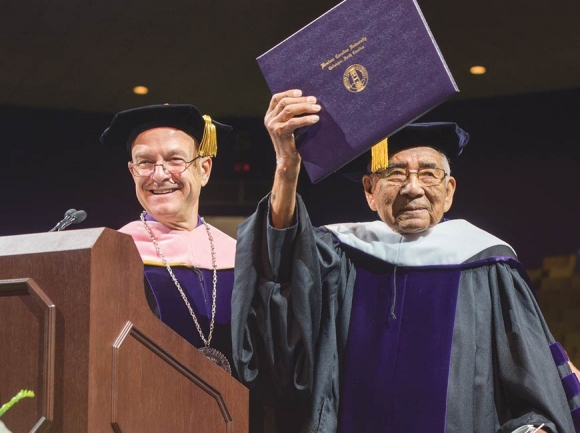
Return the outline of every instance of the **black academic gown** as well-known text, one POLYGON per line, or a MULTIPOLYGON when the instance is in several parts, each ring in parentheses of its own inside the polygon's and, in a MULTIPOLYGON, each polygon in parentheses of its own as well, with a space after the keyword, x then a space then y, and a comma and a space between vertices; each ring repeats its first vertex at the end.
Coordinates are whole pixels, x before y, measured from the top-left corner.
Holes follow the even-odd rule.
POLYGON ((233 355, 239 378, 266 402, 283 409, 280 414, 292 414, 278 425, 278 431, 339 432, 509 432, 529 423, 560 432, 575 432, 571 411, 580 404, 572 386, 566 395, 562 380, 574 379, 545 323, 514 253, 506 244, 475 228, 475 237, 482 235, 489 247, 471 255, 473 239, 457 237, 449 243, 465 242, 464 248, 451 249, 449 258, 435 259, 429 245, 416 249, 396 246, 397 260, 390 260, 388 251, 383 258, 372 235, 363 244, 348 241, 349 234, 366 226, 332 228, 336 233, 312 227, 300 197, 297 201, 297 225, 280 231, 269 226, 268 196, 259 204, 257 212, 239 227, 232 311, 233 355), (470 255, 459 263, 458 250, 470 255))

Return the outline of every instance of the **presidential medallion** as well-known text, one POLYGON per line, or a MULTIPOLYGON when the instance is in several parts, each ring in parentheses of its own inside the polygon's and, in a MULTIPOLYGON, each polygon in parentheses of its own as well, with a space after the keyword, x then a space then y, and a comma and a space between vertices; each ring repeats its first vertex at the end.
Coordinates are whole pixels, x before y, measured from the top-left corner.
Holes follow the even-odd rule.
POLYGON ((231 375, 231 368, 229 362, 224 354, 214 348, 208 347, 198 348, 205 356, 227 372, 227 373, 231 375))

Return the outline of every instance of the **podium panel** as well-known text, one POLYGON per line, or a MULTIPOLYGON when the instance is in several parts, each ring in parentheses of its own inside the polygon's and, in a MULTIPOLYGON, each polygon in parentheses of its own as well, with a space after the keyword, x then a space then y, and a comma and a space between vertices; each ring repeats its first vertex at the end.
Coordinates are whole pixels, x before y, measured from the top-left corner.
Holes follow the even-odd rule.
POLYGON ((158 346, 150 339, 134 327, 131 323, 127 323, 126 328, 116 343, 113 358, 113 421, 116 432, 171 431, 197 431, 199 425, 205 425, 208 432, 229 432, 228 425, 232 420, 223 398, 218 391, 192 371, 158 346), (157 373, 143 378, 143 371, 154 371, 157 373), (131 410, 132 406, 142 408, 139 412, 131 410), (156 390, 155 394, 149 394, 149 390, 156 390))
MULTIPOLYGON (((3 347, 1 356, 0 383, 3 390, 14 389, 14 395, 22 388, 38 390, 35 401, 25 400, 27 404, 15 405, 6 417, 10 416, 14 420, 10 423, 12 431, 29 431, 31 426, 24 421, 28 419, 27 412, 33 410, 37 418, 32 431, 47 431, 53 418, 54 388, 55 326, 55 309, 53 303, 32 279, 0 280, 0 339, 3 347)), ((2 403, 8 400, 12 396, 3 396, 2 403)))
POLYGON ((36 398, 21 400, 1 418, 14 433, 33 431, 44 432, 209 432, 248 433, 248 390, 153 315, 146 302, 143 284, 143 265, 131 237, 105 228, 4 237, 0 238, 0 341, 4 342, 0 355, 0 401, 7 401, 21 389, 33 389, 36 398))

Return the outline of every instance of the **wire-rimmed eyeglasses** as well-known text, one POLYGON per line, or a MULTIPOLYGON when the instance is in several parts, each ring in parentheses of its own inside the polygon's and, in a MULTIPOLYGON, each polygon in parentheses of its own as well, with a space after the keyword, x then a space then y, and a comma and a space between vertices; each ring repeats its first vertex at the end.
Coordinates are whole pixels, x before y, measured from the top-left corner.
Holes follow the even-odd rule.
POLYGON ((437 168, 422 168, 418 170, 410 170, 406 168, 398 167, 394 167, 375 173, 386 181, 388 185, 401 186, 408 179, 411 174, 415 174, 420 184, 427 187, 435 186, 439 185, 448 174, 443 169, 437 168))
POLYGON ((193 162, 202 157, 201 154, 190 161, 186 161, 179 158, 170 159, 169 161, 165 161, 159 164, 155 164, 151 162, 145 161, 137 163, 129 162, 129 168, 134 176, 141 177, 150 177, 154 173, 157 166, 161 166, 164 171, 169 174, 179 174, 184 172, 193 162))

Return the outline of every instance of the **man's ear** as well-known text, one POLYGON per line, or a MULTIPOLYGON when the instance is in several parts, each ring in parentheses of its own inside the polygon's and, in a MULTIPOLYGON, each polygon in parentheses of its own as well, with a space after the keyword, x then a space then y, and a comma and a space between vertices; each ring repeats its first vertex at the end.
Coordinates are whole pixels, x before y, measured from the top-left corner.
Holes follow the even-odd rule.
POLYGON ((375 185, 374 178, 370 175, 367 174, 363 176, 362 181, 363 186, 368 205, 371 210, 376 212, 377 208, 373 194, 375 185))
POLYGON ((204 157, 200 165, 201 173, 201 187, 205 186, 208 182, 211 174, 212 164, 213 162, 211 157, 204 157))
POLYGON ((446 187, 446 194, 444 202, 444 212, 446 212, 451 208, 453 201, 454 193, 456 189, 456 181, 454 177, 450 176, 447 182, 446 187))

